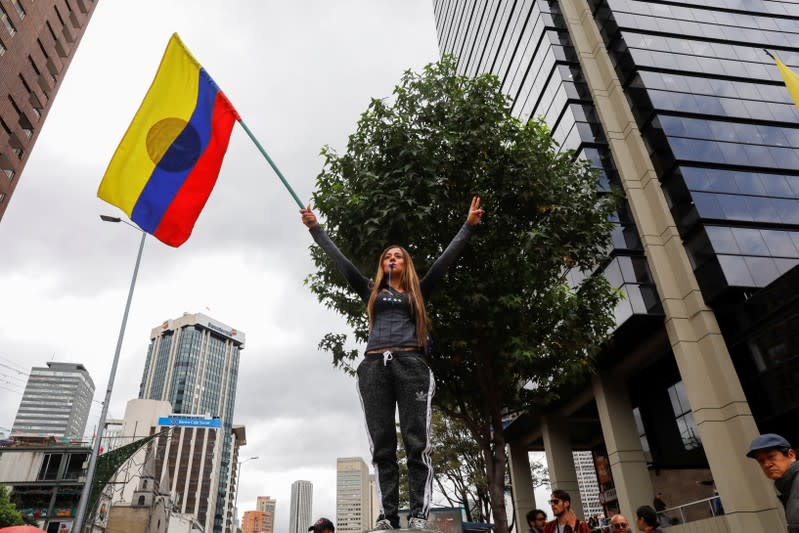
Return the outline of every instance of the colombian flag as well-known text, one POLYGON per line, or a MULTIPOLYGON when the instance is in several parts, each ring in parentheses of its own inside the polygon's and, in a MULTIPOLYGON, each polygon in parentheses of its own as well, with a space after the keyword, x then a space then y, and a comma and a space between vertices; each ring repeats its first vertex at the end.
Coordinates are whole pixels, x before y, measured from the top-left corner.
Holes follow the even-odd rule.
POLYGON ((98 197, 120 208, 141 228, 166 244, 177 247, 188 239, 195 223, 215 184, 235 121, 239 120, 238 114, 222 91, 186 48, 177 34, 172 34, 153 82, 109 164, 98 190, 98 197))

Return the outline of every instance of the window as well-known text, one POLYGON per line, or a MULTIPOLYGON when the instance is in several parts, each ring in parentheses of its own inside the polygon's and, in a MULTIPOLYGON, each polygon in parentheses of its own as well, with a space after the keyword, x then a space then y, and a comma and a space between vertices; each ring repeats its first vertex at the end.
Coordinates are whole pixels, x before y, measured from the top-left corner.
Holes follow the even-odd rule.
MULTIPOLYGON (((22 158, 24 152, 21 146, 16 142, 8 142, 12 152, 16 155, 18 159, 22 158)), ((12 136, 12 131, 5 121, 0 117, 0 126, 6 133, 9 137, 12 136)), ((12 179, 14 174, 10 169, 4 169, 4 171, 9 178, 12 179)))
POLYGON ((4 55, 6 50, 6 49, 1 40, 0 42, 0 57, 4 55))
POLYGON ((54 9, 57 16, 62 26, 63 27, 67 26, 66 25, 64 20, 57 6, 54 5, 54 9))
POLYGON ((24 19, 26 13, 20 3, 19 0, 11 0, 11 2, 19 16, 20 19, 24 19))
POLYGON ((0 21, 5 27, 8 32, 11 36, 15 35, 16 29, 13 25, 6 12, 2 6, 0 6, 0 21))
POLYGON ((11 95, 8 95, 8 98, 12 106, 18 114, 18 122, 24 133, 29 140, 33 134, 33 127, 31 123, 24 112, 22 112, 11 95))
POLYGON ((692 450, 701 447, 701 441, 691 408, 686 395, 683 382, 679 381, 667 389, 670 398, 677 425, 685 450, 692 450))
POLYGON ((19 74, 19 78, 23 86, 29 95, 29 98, 31 102, 31 107, 33 111, 37 118, 41 118, 41 112, 37 105, 42 106, 38 98, 33 92, 31 88, 22 74, 19 74))
POLYGON ((46 454, 43 460, 42 465, 37 480, 57 480, 58 472, 60 468, 63 454, 46 454))
POLYGON ((89 457, 89 454, 83 454, 78 453, 69 455, 69 461, 64 475, 64 479, 78 479, 84 472, 83 466, 89 457))
POLYGON ((0 203, 1 205, 4 201, 6 194, 7 193, 0 192, 0 203))
POLYGON ((40 49, 42 53, 45 58, 49 58, 49 56, 41 40, 42 39, 37 39, 37 42, 40 49))

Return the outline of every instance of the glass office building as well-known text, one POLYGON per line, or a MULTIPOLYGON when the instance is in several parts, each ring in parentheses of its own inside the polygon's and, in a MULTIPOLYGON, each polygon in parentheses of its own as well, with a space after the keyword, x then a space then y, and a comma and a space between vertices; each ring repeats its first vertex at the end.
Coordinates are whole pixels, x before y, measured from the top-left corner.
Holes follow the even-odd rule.
POLYGON ((152 330, 140 391, 139 398, 170 401, 174 412, 199 415, 206 414, 221 419, 225 430, 214 524, 214 532, 221 533, 226 527, 229 510, 233 503, 233 494, 227 487, 230 476, 235 476, 235 466, 232 460, 232 428, 240 352, 245 346, 245 334, 198 312, 167 321, 152 330))
MULTIPOLYGON (((780 432, 796 443, 799 438, 794 422, 799 414, 799 302, 799 115, 766 48, 799 72, 799 2, 773 0, 433 0, 440 51, 456 55, 461 75, 496 74, 512 101, 513 112, 519 119, 543 118, 562 149, 575 150, 575 156, 590 160, 599 173, 599 188, 615 187, 627 197, 619 212, 606 276, 626 297, 617 310, 612 348, 598 362, 598 376, 549 412, 522 418, 512 430, 531 448, 542 447, 543 416, 559 415, 566 420, 565 443, 576 449, 591 449, 629 494, 637 494, 641 504, 651 504, 652 487, 687 500, 711 496, 715 480, 726 509, 743 509, 758 497, 727 492, 721 486, 760 483, 739 456, 756 430, 780 432), (619 444, 613 436, 622 427, 640 438, 640 465, 648 467, 648 476, 618 464, 619 444), (610 380, 625 393, 612 405, 630 407, 631 415, 607 417, 610 380), (697 483, 655 473, 681 470, 707 482, 707 495, 695 490, 697 483)), ((637 500, 632 496, 619 497, 609 473, 600 499, 628 513, 637 500)), ((772 520, 763 501, 757 529, 772 520)))
POLYGON ((79 440, 83 438, 95 388, 94 384, 86 368, 81 364, 54 362, 48 362, 46 367, 32 367, 12 429, 11 436, 53 436, 79 440))

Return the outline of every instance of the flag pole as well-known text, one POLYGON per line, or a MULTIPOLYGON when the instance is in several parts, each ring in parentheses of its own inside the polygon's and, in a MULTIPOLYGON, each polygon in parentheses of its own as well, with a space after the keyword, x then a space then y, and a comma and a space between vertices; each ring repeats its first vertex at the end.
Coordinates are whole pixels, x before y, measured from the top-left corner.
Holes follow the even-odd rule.
MULTIPOLYGON (((124 311, 115 351, 99 421, 98 421, 96 433, 85 476, 85 482, 82 488, 78 506, 72 526, 72 531, 76 533, 82 533, 86 527, 86 518, 91 515, 92 510, 88 507, 94 482, 95 473, 106 421, 118 365, 128 317, 147 233, 135 226, 128 224, 139 230, 142 234, 124 311)), ((107 220, 117 222, 122 220, 107 220)), ((91 526, 87 529, 91 531, 91 526)))
POLYGON ((305 206, 271 158, 260 143, 253 134, 244 121, 239 118, 239 123, 270 165, 294 199, 300 209, 304 209, 305 206))

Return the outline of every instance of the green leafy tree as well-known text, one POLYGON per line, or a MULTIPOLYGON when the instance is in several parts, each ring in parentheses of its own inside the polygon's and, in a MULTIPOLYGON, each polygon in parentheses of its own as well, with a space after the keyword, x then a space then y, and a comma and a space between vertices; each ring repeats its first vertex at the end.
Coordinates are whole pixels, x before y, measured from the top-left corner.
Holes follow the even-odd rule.
POLYGON ((7 487, 0 485, 0 527, 5 527, 26 524, 22 516, 16 509, 16 505, 10 501, 9 492, 7 487))
MULTIPOLYGON (((447 416, 463 423, 482 452, 496 533, 508 533, 508 524, 503 491, 507 456, 503 422, 509 413, 534 408, 553 399, 558 386, 584 378, 614 322, 612 311, 619 297, 603 276, 579 274, 594 272, 605 258, 610 245, 611 215, 617 203, 614 194, 597 194, 597 178, 587 162, 578 161, 570 151, 560 151, 541 121, 521 122, 514 118, 495 75, 468 78, 457 75, 455 60, 447 57, 424 68, 422 73, 405 72, 391 99, 372 99, 342 155, 327 146, 322 151, 325 161, 313 199, 331 237, 363 272, 373 273, 381 250, 389 244, 405 244, 423 274, 463 223, 472 194, 480 194, 486 213, 461 258, 450 268, 442 286, 426 301, 432 326, 433 354, 429 359, 437 378, 436 404, 447 416)), ((344 315, 359 341, 366 341, 368 325, 364 306, 319 248, 311 247, 317 270, 307 280, 320 302, 344 315)), ((348 349, 346 334, 332 332, 319 345, 333 354, 333 363, 352 373, 358 350, 348 349)))

